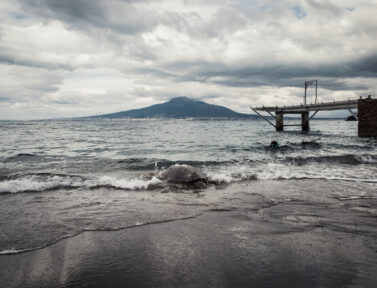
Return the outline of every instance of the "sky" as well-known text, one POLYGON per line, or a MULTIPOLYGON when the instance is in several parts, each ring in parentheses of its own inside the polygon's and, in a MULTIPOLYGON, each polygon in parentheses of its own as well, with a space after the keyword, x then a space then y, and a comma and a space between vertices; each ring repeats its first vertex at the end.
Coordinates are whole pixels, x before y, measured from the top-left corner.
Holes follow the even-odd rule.
MULTIPOLYGON (((155 0, 0 0, 0 119, 40 119, 96 115, 138 108, 164 102, 175 97, 184 96, 227 107, 241 113, 250 113, 249 105, 286 105, 303 103, 304 81, 318 80, 318 101, 346 100, 377 94, 377 0, 309 0, 303 1, 275 0, 155 0)), ((314 102, 314 88, 309 88, 307 102, 314 102)))

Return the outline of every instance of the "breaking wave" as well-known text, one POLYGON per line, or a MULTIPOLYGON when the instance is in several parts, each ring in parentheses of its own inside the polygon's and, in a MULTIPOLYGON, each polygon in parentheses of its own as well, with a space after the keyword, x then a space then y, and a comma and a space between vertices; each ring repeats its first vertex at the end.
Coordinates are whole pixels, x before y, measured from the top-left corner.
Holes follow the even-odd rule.
POLYGON ((257 174, 257 180, 277 180, 300 179, 316 179, 337 180, 357 182, 366 182, 377 183, 377 178, 371 178, 375 175, 369 169, 365 169, 364 172, 360 170, 356 178, 354 167, 339 167, 336 165, 324 164, 320 164, 316 163, 307 167, 303 167, 292 165, 288 165, 280 163, 270 163, 263 167, 257 174))
MULTIPOLYGON (((129 170, 141 170, 164 169, 176 164, 182 164, 200 168, 205 167, 217 167, 233 165, 241 165, 246 163, 252 165, 261 162, 267 163, 262 160, 253 159, 248 157, 240 159, 231 159, 224 161, 207 161, 183 160, 175 161, 163 159, 133 158, 121 160, 116 160, 116 163, 125 165, 129 170)), ((312 163, 348 164, 348 165, 371 164, 377 164, 377 155, 369 154, 356 155, 354 154, 345 154, 343 155, 331 155, 309 156, 304 157, 302 156, 286 156, 274 159, 270 159, 267 161, 279 161, 281 162, 299 166, 312 163)))
POLYGON ((189 165, 194 167, 211 166, 216 166, 234 162, 232 161, 203 161, 187 160, 175 161, 166 159, 146 158, 127 158, 129 159, 111 160, 111 164, 116 165, 121 165, 128 169, 133 170, 151 170, 157 168, 162 169, 167 168, 171 166, 176 164, 180 164, 189 165))
POLYGON ((156 177, 167 168, 177 163, 194 166, 206 173, 210 184, 221 185, 242 181, 261 180, 304 179, 321 179, 370 182, 377 182, 374 172, 377 162, 377 155, 347 155, 296 157, 277 157, 268 163, 246 159, 238 162, 230 160, 222 162, 210 161, 173 161, 138 158, 123 160, 128 165, 135 165, 131 171, 138 171, 139 176, 128 176, 124 177, 110 176, 94 176, 86 177, 75 175, 40 173, 34 173, 8 176, 0 175, 0 194, 27 192, 39 192, 60 189, 93 189, 103 187, 128 190, 154 189, 164 187, 168 184, 156 177), (144 176, 149 172, 154 171, 148 179, 144 176), (355 174, 355 165, 359 165, 355 174))
POLYGON ((81 188, 93 189, 96 188, 104 187, 129 190, 149 189, 159 185, 162 181, 153 176, 150 180, 136 179, 126 179, 108 176, 104 176, 97 178, 85 178, 80 176, 53 174, 31 174, 33 175, 28 175, 8 177, 7 180, 0 182, 0 193, 9 193, 32 192, 40 192, 58 189, 81 188))

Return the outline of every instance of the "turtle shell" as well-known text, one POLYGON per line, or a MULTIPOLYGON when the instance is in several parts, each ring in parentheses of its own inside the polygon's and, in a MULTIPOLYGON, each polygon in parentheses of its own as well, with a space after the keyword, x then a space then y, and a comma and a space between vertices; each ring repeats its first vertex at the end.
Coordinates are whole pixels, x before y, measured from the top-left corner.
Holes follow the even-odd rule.
POLYGON ((182 165, 176 164, 172 166, 171 166, 163 173, 161 178, 166 181, 168 182, 175 183, 186 183, 198 181, 203 180, 204 180, 208 177, 206 175, 197 169, 191 166, 187 165, 182 165))

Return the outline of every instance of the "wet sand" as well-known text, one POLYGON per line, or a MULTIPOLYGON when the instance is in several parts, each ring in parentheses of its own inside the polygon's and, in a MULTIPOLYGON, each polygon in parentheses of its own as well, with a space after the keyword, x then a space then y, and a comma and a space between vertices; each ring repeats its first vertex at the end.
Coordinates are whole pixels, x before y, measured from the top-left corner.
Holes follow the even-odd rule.
POLYGON ((60 241, 42 249, 15 255, 0 255, 0 287, 7 287, 377 287, 377 197, 375 184, 359 184, 343 182, 291 180, 281 182, 281 191, 277 191, 279 185, 265 186, 264 191, 254 189, 261 183, 231 185, 220 192, 225 195, 230 191, 233 201, 228 206, 202 211, 195 216, 184 219, 161 223, 150 224, 113 231, 89 231, 60 241), (363 197, 354 197, 357 187, 363 190, 363 197), (286 187, 293 187, 296 194, 284 193, 286 187), (348 189, 341 197, 337 192, 348 189))

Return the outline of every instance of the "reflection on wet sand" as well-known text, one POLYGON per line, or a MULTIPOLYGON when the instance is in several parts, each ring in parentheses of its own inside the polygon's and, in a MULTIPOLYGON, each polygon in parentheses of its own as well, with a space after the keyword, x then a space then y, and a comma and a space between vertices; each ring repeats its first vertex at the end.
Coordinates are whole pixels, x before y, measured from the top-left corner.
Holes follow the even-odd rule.
MULTIPOLYGON (((376 190, 374 184, 361 184, 356 191, 353 183, 344 182, 316 181, 315 189, 312 181, 302 180, 298 181, 284 181, 250 185, 249 183, 231 185, 226 188, 201 191, 195 199, 189 194, 158 193, 150 199, 142 200, 166 204, 170 207, 193 209, 197 214, 185 219, 139 226, 113 231, 90 231, 65 239, 45 248, 16 255, 1 255, 0 260, 0 278, 4 287, 372 287, 377 281, 377 256, 376 190)), ((168 213, 158 209, 156 213, 168 213)), ((140 199, 139 206, 143 205, 140 199)))

